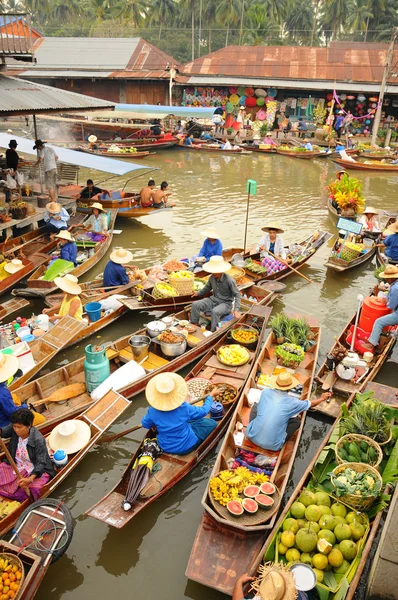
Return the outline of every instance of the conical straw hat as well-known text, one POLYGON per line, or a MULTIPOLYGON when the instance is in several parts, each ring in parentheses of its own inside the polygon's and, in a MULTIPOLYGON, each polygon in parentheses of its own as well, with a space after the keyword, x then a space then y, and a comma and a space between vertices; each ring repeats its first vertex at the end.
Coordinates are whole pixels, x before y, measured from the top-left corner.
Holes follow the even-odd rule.
POLYGON ((20 270, 23 269, 24 266, 23 262, 19 259, 13 259, 8 263, 4 266, 4 270, 10 274, 14 274, 20 270))
POLYGON ((186 399, 188 395, 188 388, 184 379, 178 374, 170 372, 166 372, 154 376, 148 383, 145 391, 146 399, 151 406, 161 411, 170 411, 179 407, 186 399))
POLYGON ((78 283, 78 278, 71 274, 68 274, 63 277, 58 277, 54 279, 54 283, 63 291, 69 294, 74 295, 78 295, 83 291, 78 283))

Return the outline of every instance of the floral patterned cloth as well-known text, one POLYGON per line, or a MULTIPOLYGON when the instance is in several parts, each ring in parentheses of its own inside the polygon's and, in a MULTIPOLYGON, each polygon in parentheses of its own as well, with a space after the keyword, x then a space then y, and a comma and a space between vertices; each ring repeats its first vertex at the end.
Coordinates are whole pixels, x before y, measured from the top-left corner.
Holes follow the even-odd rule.
POLYGON ((278 272, 284 269, 285 265, 281 262, 269 256, 266 256, 262 261, 262 266, 267 268, 267 275, 270 275, 278 272))

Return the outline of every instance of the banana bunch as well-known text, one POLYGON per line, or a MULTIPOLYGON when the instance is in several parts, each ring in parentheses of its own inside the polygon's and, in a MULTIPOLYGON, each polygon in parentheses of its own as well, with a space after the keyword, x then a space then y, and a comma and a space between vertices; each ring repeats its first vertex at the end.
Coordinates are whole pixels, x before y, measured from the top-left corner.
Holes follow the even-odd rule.
POLYGON ((222 506, 226 506, 230 500, 238 499, 239 496, 248 485, 255 484, 260 485, 265 482, 269 481, 269 477, 261 473, 253 472, 245 467, 238 467, 237 469, 221 471, 217 476, 210 479, 209 486, 210 491, 215 500, 219 502, 222 506))
MULTIPOLYGON (((3 500, 0 504, 0 519, 2 519, 6 517, 13 512, 19 508, 20 504, 21 503, 17 501, 13 501, 3 500)), ((1 568, 1 562, 0 564, 0 570, 1 568)))
POLYGON ((12 570, 12 565, 10 565, 8 559, 0 559, 0 571, 9 572, 12 570))

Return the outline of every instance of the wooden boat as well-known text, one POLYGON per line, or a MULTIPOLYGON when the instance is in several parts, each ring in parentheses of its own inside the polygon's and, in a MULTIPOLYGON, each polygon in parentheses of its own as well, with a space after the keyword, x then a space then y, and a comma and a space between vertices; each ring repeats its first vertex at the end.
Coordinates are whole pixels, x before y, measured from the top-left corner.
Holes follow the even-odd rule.
MULTIPOLYGON (((89 408, 76 418, 88 424, 91 430, 91 438, 81 451, 68 456, 69 460, 68 464, 57 472, 54 478, 49 481, 42 489, 40 499, 45 498, 52 494, 59 484, 64 481, 67 477, 83 459, 107 429, 129 408, 131 404, 128 400, 118 393, 110 390, 103 398, 92 404, 89 408)), ((0 522, 0 536, 4 534, 11 529, 24 510, 31 504, 30 500, 26 500, 19 505, 16 509, 5 517, 0 522)))
POLYGON ((377 252, 377 245, 379 238, 373 240, 372 246, 363 248, 365 251, 361 253, 355 258, 353 260, 347 261, 338 256, 342 242, 341 238, 337 238, 327 262, 326 263, 326 267, 338 272, 344 272, 350 269, 358 266, 370 260, 377 252))
POLYGON ((394 158, 394 154, 390 153, 386 153, 368 152, 362 152, 361 154, 361 158, 365 158, 371 160, 375 160, 377 161, 387 159, 392 159, 394 158))
MULTIPOLYGON (((139 218, 144 216, 148 216, 152 214, 164 214, 164 211, 170 212, 174 206, 170 206, 159 209, 152 207, 141 207, 135 198, 139 196, 131 193, 130 199, 126 200, 126 198, 119 200, 100 200, 104 207, 117 210, 117 217, 126 218, 139 218)), ((80 200, 77 206, 77 212, 88 213, 90 212, 89 205, 80 200)))
MULTIPOLYGON (((396 262, 390 260, 389 258, 387 261, 383 251, 383 247, 378 247, 377 250, 377 258, 380 264, 384 266, 388 262, 392 264, 396 264, 396 262)), ((396 222, 396 217, 394 216, 390 216, 387 221, 383 229, 385 230, 389 228, 389 226, 396 222)), ((382 242, 384 240, 381 240, 381 244, 382 242)))
POLYGON ((361 170, 366 171, 391 172, 398 171, 398 165, 387 164, 380 163, 380 164, 356 162, 345 161, 337 158, 332 160, 339 165, 349 170, 361 170))
POLYGON ((276 153, 282 155, 300 159, 306 159, 308 160, 313 158, 322 157, 326 157, 328 153, 316 151, 310 151, 308 150, 299 152, 284 150, 279 149, 281 148, 276 148, 276 153))
POLYGON ((30 305, 29 301, 22 299, 18 299, 14 298, 5 302, 0 305, 0 321, 2 321, 6 318, 11 314, 15 312, 19 311, 30 305))
POLYGON ((141 159, 146 157, 150 155, 155 155, 155 152, 145 151, 136 152, 128 153, 122 153, 110 152, 104 149, 93 150, 87 149, 83 152, 87 153, 108 158, 114 158, 120 160, 132 160, 141 159))
MULTIPOLYGON (((356 367, 356 382, 352 380, 344 380, 337 376, 335 372, 331 375, 327 367, 326 358, 317 373, 315 379, 319 385, 330 383, 329 387, 334 391, 333 395, 329 402, 324 402, 315 407, 314 410, 335 418, 339 416, 341 404, 346 401, 346 398, 359 391, 361 387, 365 386, 374 379, 386 360, 395 343, 395 337, 384 335, 385 345, 381 354, 374 356, 369 366, 369 372, 363 367, 356 367)), ((341 343, 348 350, 350 345, 345 341, 348 335, 355 322, 355 315, 353 315, 333 345, 329 353, 333 355, 341 343)))
MULTIPOLYGON (((258 553, 269 530, 274 526, 287 485, 299 445, 306 413, 301 413, 301 424, 299 430, 287 441, 279 452, 267 451, 255 445, 246 436, 241 446, 235 443, 234 434, 238 424, 242 424, 244 433, 249 422, 250 408, 247 396, 250 389, 258 387, 256 383, 260 372, 271 376, 277 363, 274 353, 276 345, 273 333, 271 332, 257 360, 231 421, 214 465, 210 478, 216 477, 221 470, 227 469, 231 459, 235 457, 241 449, 277 459, 270 481, 276 485, 278 491, 274 506, 266 511, 260 509, 257 513, 236 518, 214 500, 208 485, 201 500, 204 511, 198 528, 186 571, 188 578, 226 594, 231 594, 236 580, 236 572, 245 573, 258 553)), ((295 371, 295 375, 303 386, 301 400, 310 400, 317 361, 320 338, 320 327, 312 327, 315 344, 306 354, 305 359, 295 371)))
MULTIPOLYGON (((360 151, 356 149, 346 149, 346 154, 350 156, 356 156, 360 154, 360 151)), ((330 158, 336 158, 334 157, 340 158, 340 153, 336 151, 329 153, 326 155, 330 158)))
POLYGON ((275 153, 276 151, 276 147, 264 148, 251 144, 252 145, 244 144, 240 144, 240 147, 244 150, 251 151, 249 152, 266 153, 275 153))
POLYGON ((343 215, 340 213, 338 213, 337 209, 333 206, 331 198, 328 198, 328 208, 329 212, 335 217, 338 218, 343 217, 346 219, 352 220, 356 220, 357 216, 358 215, 351 216, 347 216, 343 215))
MULTIPOLYGON (((130 476, 132 467, 140 450, 141 445, 133 456, 120 481, 109 493, 85 513, 113 527, 122 528, 150 504, 159 498, 192 470, 210 451, 218 442, 224 434, 240 395, 256 361, 256 357, 261 345, 261 340, 271 309, 257 306, 239 320, 236 327, 243 323, 248 324, 259 324, 259 336, 256 351, 250 351, 250 361, 241 367, 231 367, 222 365, 217 359, 217 350, 226 342, 228 334, 224 334, 191 371, 186 377, 187 382, 190 378, 199 377, 210 379, 214 382, 232 383, 238 389, 238 395, 234 402, 225 408, 224 415, 208 438, 195 450, 188 455, 180 456, 163 453, 156 461, 161 468, 157 471, 156 478, 150 478, 143 490, 141 495, 130 511, 125 511, 122 506, 130 476)), ((144 437, 153 437, 153 433, 147 432, 144 437)))
POLYGON ((180 144, 177 146, 186 150, 205 152, 214 152, 223 154, 227 155, 236 154, 240 154, 245 153, 241 147, 235 147, 229 150, 225 150, 222 148, 214 145, 202 143, 202 144, 187 146, 180 144))
MULTIPOLYGON (((57 287, 54 281, 46 281, 40 278, 45 274, 46 269, 44 265, 36 269, 26 282, 26 288, 13 290, 14 295, 26 297, 44 297, 48 294, 55 291, 57 287)), ((116 209, 111 209, 110 213, 111 215, 110 225, 108 231, 108 235, 104 241, 96 243, 94 247, 94 254, 70 272, 78 278, 91 269, 107 252, 112 242, 113 236, 113 231, 117 214, 116 209)))

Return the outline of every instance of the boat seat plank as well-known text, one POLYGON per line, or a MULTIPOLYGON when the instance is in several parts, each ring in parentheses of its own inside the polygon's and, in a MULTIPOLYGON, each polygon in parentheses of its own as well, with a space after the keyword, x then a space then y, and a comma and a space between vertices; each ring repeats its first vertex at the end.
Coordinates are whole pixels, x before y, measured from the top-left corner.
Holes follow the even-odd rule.
POLYGON ((373 391, 376 398, 385 404, 394 407, 398 407, 398 388, 397 388, 371 381, 366 385, 366 391, 373 391))
POLYGON ((113 360, 119 356, 119 352, 116 350, 112 348, 107 348, 106 351, 106 355, 109 360, 113 360))
POLYGON ((148 355, 147 360, 142 363, 143 368, 148 371, 154 370, 160 367, 167 365, 169 362, 168 360, 149 351, 148 355))
POLYGON ((249 422, 249 421, 251 409, 250 407, 245 405, 246 406, 243 406, 240 412, 240 416, 242 424, 243 424, 246 428, 249 422))

